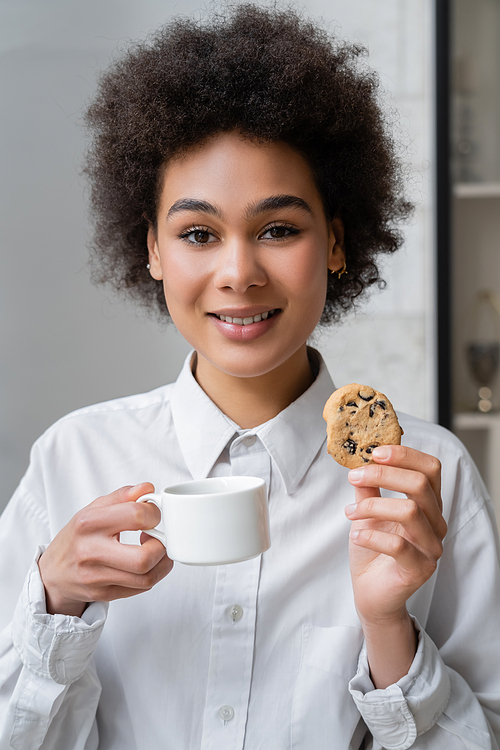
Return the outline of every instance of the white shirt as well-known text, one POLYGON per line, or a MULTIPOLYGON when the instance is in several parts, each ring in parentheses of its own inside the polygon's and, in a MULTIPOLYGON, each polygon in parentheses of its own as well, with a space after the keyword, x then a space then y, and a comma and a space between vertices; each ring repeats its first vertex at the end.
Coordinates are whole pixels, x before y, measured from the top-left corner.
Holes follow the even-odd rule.
POLYGON ((57 422, 34 445, 29 468, 0 523, 0 748, 71 750, 354 750, 361 748, 498 748, 500 730, 500 574, 491 505, 477 472, 457 440, 440 427, 401 415, 405 443, 439 457, 443 464, 443 500, 449 530, 436 574, 409 600, 408 607, 422 627, 417 655, 407 676, 385 690, 375 690, 370 680, 361 629, 354 607, 348 561, 349 524, 343 509, 354 498, 346 471, 327 455, 322 409, 334 387, 324 364, 310 389, 270 422, 240 434, 197 385, 187 361, 177 383, 146 393, 78 410, 57 422), (184 480, 229 474, 262 476, 269 487, 271 547, 262 557, 233 565, 198 567, 176 564, 171 573, 150 592, 109 604, 92 603, 81 618, 46 614, 43 589, 34 558, 82 506, 122 486, 151 480, 158 488, 184 480))

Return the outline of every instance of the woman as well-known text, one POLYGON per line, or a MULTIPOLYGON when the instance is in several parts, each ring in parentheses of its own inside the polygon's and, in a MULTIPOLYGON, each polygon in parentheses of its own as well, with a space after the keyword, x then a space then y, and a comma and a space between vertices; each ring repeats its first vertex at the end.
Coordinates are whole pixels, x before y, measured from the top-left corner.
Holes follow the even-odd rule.
POLYGON ((400 239, 394 225, 411 210, 402 197, 398 165, 376 101, 376 80, 355 65, 359 49, 339 44, 295 15, 242 6, 204 26, 178 19, 121 58, 103 78, 87 119, 95 135, 86 170, 92 181, 99 276, 170 317, 194 349, 176 383, 148 393, 89 407, 59 420, 34 446, 31 464, 2 521, 2 569, 5 610, 0 654, 1 748, 227 748, 497 747, 500 733, 498 629, 489 613, 498 612, 499 580, 491 509, 476 471, 456 440, 442 429, 402 416, 406 444, 373 451, 375 463, 348 474, 326 454, 322 407, 334 387, 319 354, 306 346, 315 325, 337 319, 378 277, 375 255, 397 249, 400 239), (268 485, 272 546, 261 558, 217 568, 173 565, 160 542, 138 533, 159 523, 158 509, 136 501, 155 486, 228 473, 262 476, 268 485))

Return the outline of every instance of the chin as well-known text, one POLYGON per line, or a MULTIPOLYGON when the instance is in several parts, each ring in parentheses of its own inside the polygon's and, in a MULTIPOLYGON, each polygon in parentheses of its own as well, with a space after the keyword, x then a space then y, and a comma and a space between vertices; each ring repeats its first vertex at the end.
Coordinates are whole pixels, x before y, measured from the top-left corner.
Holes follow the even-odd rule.
POLYGON ((228 354, 227 356, 218 358, 208 357, 201 352, 200 353, 208 362, 212 367, 230 376, 237 378, 256 378, 265 376, 280 368, 296 354, 296 351, 284 352, 276 352, 276 347, 271 351, 263 352, 259 352, 249 347, 242 347, 239 352, 228 354))

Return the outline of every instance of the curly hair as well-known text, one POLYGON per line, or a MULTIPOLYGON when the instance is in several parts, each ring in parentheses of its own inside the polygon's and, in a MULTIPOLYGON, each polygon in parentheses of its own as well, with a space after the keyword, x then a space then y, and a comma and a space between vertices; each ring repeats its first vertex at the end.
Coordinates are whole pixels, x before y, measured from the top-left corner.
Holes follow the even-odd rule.
POLYGON ((91 136, 84 172, 91 179, 90 205, 95 228, 91 259, 93 280, 130 295, 150 309, 168 316, 161 282, 152 279, 146 267, 148 255, 146 239, 150 223, 156 226, 156 210, 161 189, 162 167, 171 159, 219 132, 236 130, 260 142, 284 141, 298 151, 310 165, 328 218, 340 217, 344 223, 347 275, 329 274, 326 301, 320 323, 332 322, 349 309, 369 286, 383 283, 375 259, 378 253, 392 253, 403 243, 396 225, 410 214, 412 206, 405 198, 403 174, 392 136, 378 101, 378 77, 357 61, 366 51, 359 45, 342 42, 292 10, 265 9, 248 3, 211 16, 204 22, 176 17, 147 39, 131 46, 101 77, 96 95, 85 116, 91 136))

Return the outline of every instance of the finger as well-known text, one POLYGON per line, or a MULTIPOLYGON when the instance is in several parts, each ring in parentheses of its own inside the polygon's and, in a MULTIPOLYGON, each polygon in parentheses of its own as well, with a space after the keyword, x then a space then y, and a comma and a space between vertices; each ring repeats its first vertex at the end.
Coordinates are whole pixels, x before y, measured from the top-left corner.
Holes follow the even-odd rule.
POLYGON ((414 588, 416 582, 428 580, 435 571, 437 564, 437 560, 424 554, 406 539, 398 534, 390 533, 374 529, 351 529, 350 537, 353 544, 369 549, 377 553, 383 554, 394 559, 398 566, 403 581, 410 587, 414 588))
POLYGON ((416 501, 429 520, 432 527, 439 537, 443 538, 446 532, 446 524, 442 516, 441 508, 429 479, 424 473, 412 470, 379 465, 375 463, 352 471, 347 475, 352 486, 366 487, 383 487, 384 489, 404 494, 409 498, 416 501))
POLYGON ((149 482, 145 482, 131 486, 124 486, 107 495, 99 497, 89 504, 95 506, 105 506, 128 502, 134 502, 143 495, 155 491, 154 485, 149 482))
POLYGON ((125 598, 149 590, 167 575, 173 569, 173 561, 165 554, 157 565, 145 574, 136 574, 103 566, 98 566, 93 570, 88 572, 87 581, 84 582, 86 601, 110 601, 117 598, 125 598))
POLYGON ((159 540, 148 536, 142 545, 131 544, 123 544, 116 539, 111 543, 103 544, 100 551, 99 558, 100 563, 108 567, 130 573, 141 575, 145 574, 152 570, 167 554, 165 547, 159 540))
POLYGON ((142 591, 149 590, 167 575, 171 570, 173 566, 173 561, 164 553, 159 562, 149 570, 143 573, 128 572, 123 570, 108 570, 107 572, 110 578, 110 582, 114 584, 118 584, 128 588, 142 591))
POLYGON ((137 503, 134 499, 136 492, 128 493, 129 501, 124 501, 110 505, 98 505, 91 503, 76 514, 73 521, 80 535, 104 534, 108 536, 114 536, 123 531, 150 529, 158 525, 161 519, 161 513, 158 507, 153 503, 137 503))
POLYGON ((406 498, 379 498, 373 497, 366 499, 355 505, 347 506, 345 515, 353 521, 364 521, 368 520, 377 522, 374 527, 380 530, 385 530, 380 528, 381 524, 392 524, 394 528, 398 526, 404 530, 404 536, 425 554, 437 559, 441 557, 443 549, 442 544, 442 538, 437 537, 430 524, 428 519, 419 506, 414 500, 406 498))
POLYGON ((131 585, 133 586, 114 584, 110 584, 100 588, 98 597, 93 597, 88 601, 110 601, 123 598, 128 598, 150 590, 155 585, 158 583, 171 572, 174 563, 166 556, 156 571, 155 582, 150 585, 139 586, 131 585))
POLYGON ((380 491, 378 487, 370 486, 363 486, 359 485, 357 486, 353 485, 355 490, 355 505, 366 499, 377 496, 380 497, 380 491))
POLYGON ((431 485, 438 502, 440 508, 442 511, 441 494, 441 463, 436 457, 408 447, 406 446, 398 445, 396 446, 380 446, 373 450, 372 457, 376 463, 407 469, 420 472, 426 475, 431 485))

